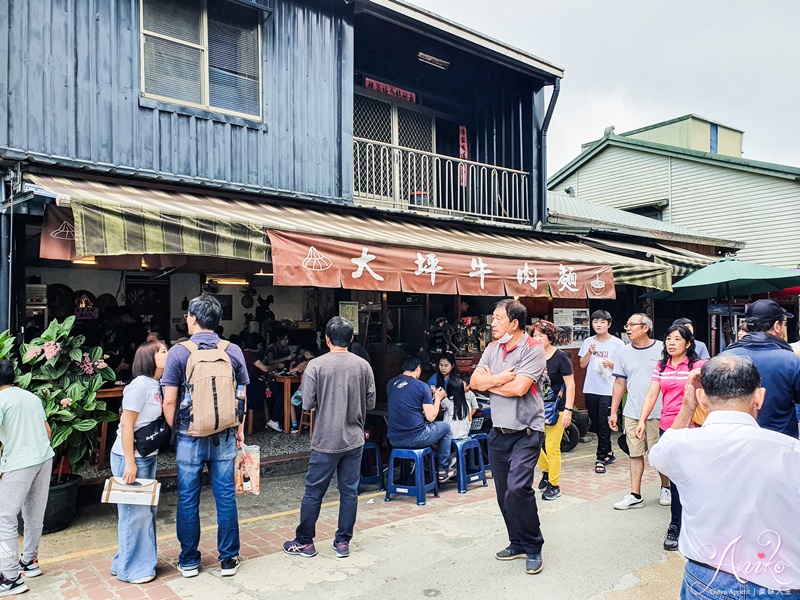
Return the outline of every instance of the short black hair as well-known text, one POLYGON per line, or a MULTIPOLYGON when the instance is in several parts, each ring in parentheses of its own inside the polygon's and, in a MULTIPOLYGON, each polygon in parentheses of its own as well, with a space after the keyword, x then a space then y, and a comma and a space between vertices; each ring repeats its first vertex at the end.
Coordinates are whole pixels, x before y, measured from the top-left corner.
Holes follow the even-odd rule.
POLYGON ((401 364, 401 372, 412 372, 422 365, 422 362, 418 355, 413 354, 405 356, 401 364))
POLYGON ((693 322, 690 319, 683 317, 679 318, 678 318, 673 321, 672 326, 680 325, 683 326, 693 326, 693 322))
POLYGON ((196 297, 189 302, 188 309, 188 314, 195 317, 199 326, 204 330, 215 331, 219 326, 222 316, 222 308, 218 300, 212 295, 205 294, 196 297))
POLYGON ((343 317, 335 316, 326 324, 325 334, 333 346, 343 348, 347 348, 352 341, 354 328, 353 323, 343 317))
POLYGON ((510 322, 517 320, 519 330, 523 331, 527 323, 527 310, 525 306, 517 300, 511 299, 505 299, 500 301, 496 304, 496 308, 504 308, 510 322))
POLYGON ((591 321, 597 320, 601 320, 599 319, 605 320, 611 325, 613 321, 612 316, 608 311, 604 310, 595 310, 591 315, 591 321))
POLYGON ((11 360, 6 359, 2 359, 0 362, 0 386, 4 386, 13 385, 16 376, 14 366, 11 360))
POLYGON ((741 402, 751 397, 761 385, 761 378, 757 366, 749 357, 730 353, 724 353, 709 360, 701 369, 701 384, 711 404, 720 404, 741 402))

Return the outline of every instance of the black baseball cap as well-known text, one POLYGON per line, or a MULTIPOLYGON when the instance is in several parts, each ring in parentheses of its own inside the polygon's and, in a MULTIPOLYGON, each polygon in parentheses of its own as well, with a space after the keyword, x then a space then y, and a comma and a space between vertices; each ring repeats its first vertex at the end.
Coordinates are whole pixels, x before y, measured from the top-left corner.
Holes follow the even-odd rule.
POLYGON ((778 303, 773 300, 767 299, 762 299, 749 304, 746 309, 746 316, 748 320, 758 324, 770 323, 787 318, 792 318, 793 315, 784 310, 778 303))

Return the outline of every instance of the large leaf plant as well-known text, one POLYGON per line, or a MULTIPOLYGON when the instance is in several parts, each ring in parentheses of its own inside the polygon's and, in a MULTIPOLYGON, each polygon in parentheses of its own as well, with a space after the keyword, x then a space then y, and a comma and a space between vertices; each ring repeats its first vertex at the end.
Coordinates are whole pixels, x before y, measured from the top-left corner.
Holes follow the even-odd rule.
MULTIPOLYGON (((80 473, 88 465, 96 440, 96 429, 100 423, 118 420, 117 415, 106 409, 106 403, 97 399, 96 393, 105 382, 115 380, 115 371, 105 363, 102 347, 84 348, 85 337, 81 335, 73 336, 71 332, 75 319, 73 315, 60 322, 54 319, 40 336, 19 347, 20 368, 14 384, 35 394, 42 400, 47 420, 52 430, 51 444, 56 454, 55 465, 61 465, 61 458, 67 458, 73 473, 80 473)), ((8 333, 0 334, 0 354, 6 349, 8 333)))

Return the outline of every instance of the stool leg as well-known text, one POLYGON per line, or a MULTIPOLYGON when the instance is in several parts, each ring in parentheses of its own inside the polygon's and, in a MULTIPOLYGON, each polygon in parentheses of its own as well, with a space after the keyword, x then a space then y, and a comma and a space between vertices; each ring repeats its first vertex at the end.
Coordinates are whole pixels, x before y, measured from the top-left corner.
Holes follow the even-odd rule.
POLYGON ((380 490, 382 491, 386 489, 385 481, 382 467, 382 463, 380 453, 380 447, 376 452, 376 461, 379 477, 380 475, 380 490))
POLYGON ((394 480, 394 458, 390 453, 389 460, 388 481, 385 488, 386 492, 385 498, 385 502, 390 502, 391 496, 392 484, 394 480))
POLYGON ((438 480, 436 471, 435 462, 435 458, 432 452, 430 455, 430 470, 434 486, 434 493, 436 498, 440 497, 438 480))
POLYGON ((458 491, 461 495, 467 492, 467 478, 466 457, 467 453, 463 448, 463 446, 457 446, 457 471, 458 491))
POLYGON ((415 470, 417 505, 421 506, 426 504, 425 493, 425 456, 423 455, 420 460, 415 469, 415 470))

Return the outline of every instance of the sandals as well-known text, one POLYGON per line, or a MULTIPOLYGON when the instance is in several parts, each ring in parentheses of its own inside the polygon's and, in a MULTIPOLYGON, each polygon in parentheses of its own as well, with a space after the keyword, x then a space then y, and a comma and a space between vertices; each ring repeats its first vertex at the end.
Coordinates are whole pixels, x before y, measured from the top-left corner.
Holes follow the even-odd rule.
POLYGON ((595 473, 598 474, 605 474, 606 472, 606 466, 604 462, 602 461, 596 461, 595 468, 595 473))
POLYGON ((455 477, 457 473, 455 469, 451 468, 447 470, 442 470, 438 471, 437 475, 438 483, 441 484, 446 482, 455 477))

